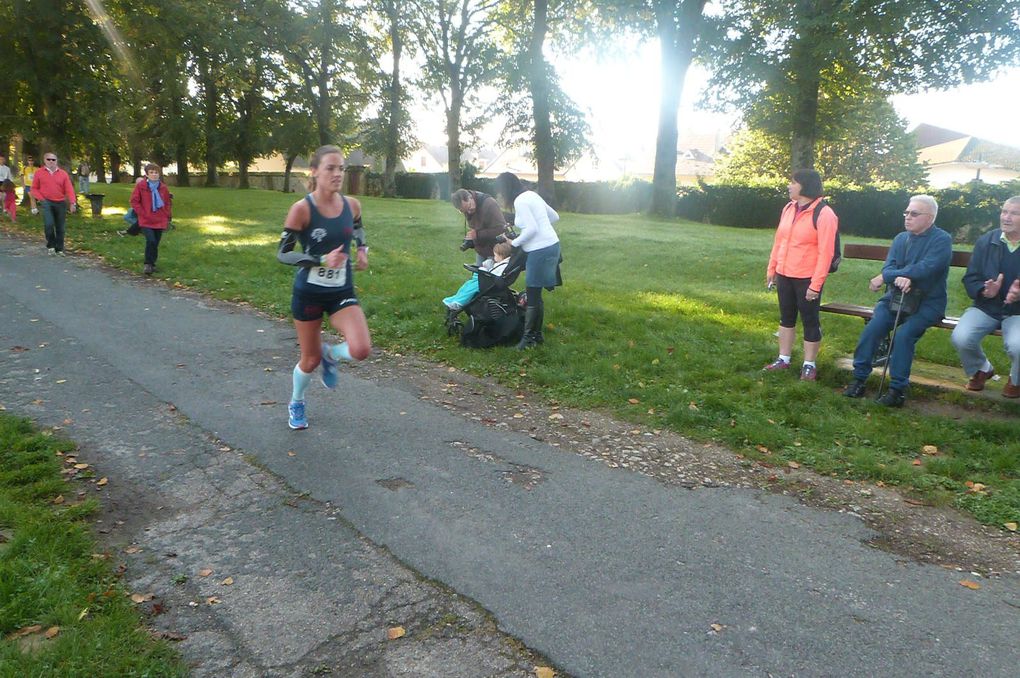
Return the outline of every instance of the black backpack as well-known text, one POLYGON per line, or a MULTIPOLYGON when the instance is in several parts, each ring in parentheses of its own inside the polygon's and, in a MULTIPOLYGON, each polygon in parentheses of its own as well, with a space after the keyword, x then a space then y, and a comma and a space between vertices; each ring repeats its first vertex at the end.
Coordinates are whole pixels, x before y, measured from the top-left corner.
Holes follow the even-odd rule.
MULTIPOLYGON (((835 237, 833 254, 830 262, 829 273, 837 272, 842 260, 842 250, 838 223, 835 237)), ((830 205, 824 200, 820 200, 816 205, 813 211, 812 218, 812 223, 816 231, 820 213, 823 208, 830 205)))

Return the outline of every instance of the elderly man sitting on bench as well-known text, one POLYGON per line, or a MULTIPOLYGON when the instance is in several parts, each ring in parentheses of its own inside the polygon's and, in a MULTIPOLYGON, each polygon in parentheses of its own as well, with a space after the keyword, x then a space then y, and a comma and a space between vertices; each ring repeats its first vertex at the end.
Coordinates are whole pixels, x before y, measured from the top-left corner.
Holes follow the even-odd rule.
POLYGON ((1000 228, 990 231, 979 238, 975 246, 963 283, 968 294, 975 302, 963 314, 952 335, 952 342, 960 357, 964 370, 970 378, 966 388, 973 391, 983 390, 987 380, 994 375, 994 371, 981 347, 982 338, 1001 328, 1005 348, 1010 360, 1009 380, 1002 390, 1002 396, 1009 398, 1020 398, 1020 195, 1005 201, 1000 214, 1000 228))
POLYGON ((869 286, 874 293, 887 286, 887 292, 877 303, 871 321, 865 325, 854 353, 853 381, 843 392, 849 398, 862 398, 866 392, 865 383, 873 368, 873 359, 882 339, 892 331, 896 331, 889 360, 890 388, 877 402, 888 407, 902 407, 905 401, 916 344, 925 331, 943 318, 947 303, 947 280, 952 254, 952 238, 947 232, 934 225, 938 210, 936 199, 926 195, 916 195, 911 198, 904 214, 904 230, 894 238, 881 273, 871 280, 869 286), (899 328, 894 327, 898 318, 893 303, 901 304, 899 328), (917 309, 909 308, 911 294, 917 309))

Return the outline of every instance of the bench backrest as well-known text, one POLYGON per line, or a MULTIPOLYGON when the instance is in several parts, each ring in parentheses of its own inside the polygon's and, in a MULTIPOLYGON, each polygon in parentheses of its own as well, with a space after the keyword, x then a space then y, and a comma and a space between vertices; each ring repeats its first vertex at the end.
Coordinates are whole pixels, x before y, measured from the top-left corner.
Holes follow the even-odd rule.
MULTIPOLYGON (((889 246, 872 245, 864 244, 848 243, 844 245, 843 254, 843 258, 872 260, 884 262, 888 254, 889 246)), ((952 254, 951 266, 967 268, 971 257, 971 251, 954 250, 952 254)))

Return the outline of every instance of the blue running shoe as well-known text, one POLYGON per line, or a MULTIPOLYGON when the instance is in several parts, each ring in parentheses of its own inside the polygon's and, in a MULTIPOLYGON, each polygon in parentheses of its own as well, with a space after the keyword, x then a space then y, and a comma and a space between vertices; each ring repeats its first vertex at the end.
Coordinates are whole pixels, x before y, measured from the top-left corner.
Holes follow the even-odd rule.
POLYGON ((305 414, 305 403, 302 401, 291 401, 288 406, 289 416, 289 428, 296 430, 302 430, 308 428, 308 423, 305 414))
POLYGON ((322 369, 321 380, 322 384, 328 389, 333 389, 337 386, 338 380, 338 376, 337 361, 333 360, 329 354, 330 350, 330 346, 324 343, 322 346, 322 354, 321 365, 322 369))

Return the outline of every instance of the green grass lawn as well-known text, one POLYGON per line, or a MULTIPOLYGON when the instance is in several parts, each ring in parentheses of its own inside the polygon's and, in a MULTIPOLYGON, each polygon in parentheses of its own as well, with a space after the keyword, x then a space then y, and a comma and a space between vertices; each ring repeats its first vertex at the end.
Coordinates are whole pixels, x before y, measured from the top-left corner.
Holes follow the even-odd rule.
POLYGON ((112 572, 110 561, 94 556, 99 551, 84 519, 98 508, 94 500, 79 501, 74 485, 64 481, 60 454, 74 450, 73 444, 33 430, 27 421, 0 413, 0 612, 0 676, 185 676, 186 668, 166 642, 154 640, 144 629, 139 616, 112 572))
MULTIPOLYGON (((796 461, 824 474, 896 484, 929 500, 955 503, 990 525, 1020 521, 1020 442, 1017 404, 914 387, 906 409, 888 411, 868 401, 850 401, 838 393, 849 377, 834 361, 851 353, 862 325, 858 319, 825 315, 819 383, 800 383, 794 374, 764 375, 760 369, 776 355, 777 310, 774 295, 764 290, 764 277, 773 231, 737 229, 647 217, 565 214, 557 226, 563 245, 565 286, 546 296, 546 344, 534 351, 461 349, 443 330, 440 298, 453 292, 467 275, 460 265, 474 257, 456 250, 464 231, 461 217, 447 202, 362 199, 371 252, 371 269, 357 275, 359 292, 376 344, 389 350, 415 353, 571 406, 596 409, 651 427, 672 429, 693 438, 724 443, 738 453, 775 464, 796 461), (968 490, 967 481, 984 485, 984 492, 968 490), (937 455, 921 454, 926 445, 936 446, 937 455), (953 411, 952 417, 927 413, 953 411)), ((164 239, 157 277, 229 300, 243 300, 284 318, 288 313, 292 270, 275 262, 275 249, 286 211, 295 196, 265 191, 176 188, 174 230, 164 239)), ((94 251, 112 265, 141 272, 143 239, 116 237, 130 187, 108 186, 104 218, 76 217, 69 227, 70 249, 94 251)), ((846 260, 826 285, 825 299, 872 304, 878 296, 867 291, 867 281, 880 267, 876 262, 846 260)), ((919 359, 957 367, 948 332, 933 329, 918 344, 919 359)), ((960 283, 961 269, 951 270, 949 314, 958 315, 968 304, 960 283)), ((991 338, 988 350, 1000 375, 1008 368, 999 338, 991 338)), ((41 233, 41 226, 37 216, 20 226, 41 233)), ((869 242, 846 235, 844 241, 869 242)))

